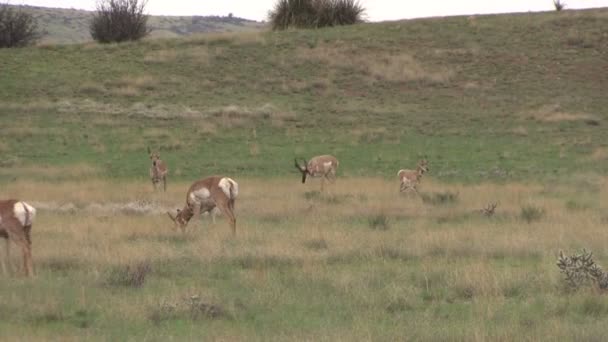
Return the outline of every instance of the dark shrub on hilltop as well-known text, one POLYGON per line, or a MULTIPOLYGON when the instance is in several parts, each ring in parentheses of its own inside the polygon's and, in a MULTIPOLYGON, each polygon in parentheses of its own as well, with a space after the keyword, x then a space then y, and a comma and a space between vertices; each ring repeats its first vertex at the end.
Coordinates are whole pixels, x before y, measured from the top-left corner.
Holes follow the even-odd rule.
POLYGON ((363 16, 365 9, 361 6, 357 0, 278 0, 273 10, 269 11, 269 18, 273 30, 283 30, 291 27, 298 28, 316 28, 341 25, 349 25, 363 22, 363 16))
POLYGON ((97 10, 94 14, 90 26, 90 32, 93 39, 101 43, 105 43, 129 41, 136 41, 146 36, 150 31, 147 26, 148 16, 144 14, 145 7, 148 2, 145 0, 101 0, 97 5, 97 10))
POLYGON ((6 48, 27 46, 36 42, 40 35, 38 31, 37 22, 33 15, 26 12, 17 7, 6 4, 0 4, 0 48, 6 48))

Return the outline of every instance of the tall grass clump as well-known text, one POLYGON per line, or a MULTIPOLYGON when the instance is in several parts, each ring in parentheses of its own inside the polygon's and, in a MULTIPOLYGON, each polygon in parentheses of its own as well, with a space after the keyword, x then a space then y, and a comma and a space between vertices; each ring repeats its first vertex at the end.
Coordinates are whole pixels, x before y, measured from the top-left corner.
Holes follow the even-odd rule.
POLYGON ((544 216, 546 211, 542 208, 531 205, 529 205, 521 207, 520 215, 521 219, 529 223, 541 220, 544 216))
POLYGON ((328 27, 342 25, 350 25, 363 22, 363 15, 365 10, 357 0, 278 0, 274 7, 269 13, 269 19, 273 30, 284 30, 291 27, 298 28, 315 28, 328 27))
POLYGON ((425 193, 421 194, 421 198, 423 202, 427 204, 438 205, 446 205, 456 203, 460 194, 448 191, 444 192, 440 192, 429 194, 431 195, 425 193))
POLYGON ((371 229, 376 230, 380 230, 384 231, 389 230, 390 226, 390 221, 387 215, 380 213, 381 214, 374 215, 368 218, 368 224, 371 229))
POLYGON ((106 277, 105 284, 109 286, 114 286, 121 287, 119 286, 140 288, 144 285, 146 277, 153 270, 149 261, 144 261, 134 264, 117 266, 109 270, 106 277))

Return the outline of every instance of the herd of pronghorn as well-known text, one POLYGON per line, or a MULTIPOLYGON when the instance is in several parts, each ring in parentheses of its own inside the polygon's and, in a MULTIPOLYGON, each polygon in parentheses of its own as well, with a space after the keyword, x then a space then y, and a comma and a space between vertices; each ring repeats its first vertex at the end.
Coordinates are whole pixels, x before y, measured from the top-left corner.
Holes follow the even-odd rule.
MULTIPOLYGON (((227 217, 232 229, 232 234, 236 236, 236 217, 234 213, 235 201, 238 195, 238 184, 231 178, 219 176, 212 176, 194 182, 187 191, 185 207, 174 215, 167 213, 176 226, 184 232, 189 221, 194 217, 213 210, 218 209, 227 217)), ((10 256, 10 245, 11 241, 20 247, 23 255, 23 270, 28 277, 33 275, 31 232, 32 224, 36 216, 36 209, 24 201, 12 199, 8 200, 0 200, 0 238, 6 239, 6 256, 2 262, 2 271, 6 274, 6 263, 10 256)), ((336 157, 329 155, 320 155, 312 158, 308 161, 303 160, 302 165, 295 159, 295 166, 302 175, 302 183, 306 182, 307 177, 321 177, 321 191, 323 191, 325 180, 334 182, 339 163, 336 157)), ((417 186, 425 172, 429 171, 427 160, 423 159, 418 164, 415 170, 402 169, 397 173, 400 180, 400 191, 414 190, 417 194, 417 186)), ((152 152, 148 147, 148 153, 152 163, 150 170, 150 178, 155 190, 162 184, 162 189, 166 191, 168 168, 166 163, 162 161, 158 152, 152 152)))

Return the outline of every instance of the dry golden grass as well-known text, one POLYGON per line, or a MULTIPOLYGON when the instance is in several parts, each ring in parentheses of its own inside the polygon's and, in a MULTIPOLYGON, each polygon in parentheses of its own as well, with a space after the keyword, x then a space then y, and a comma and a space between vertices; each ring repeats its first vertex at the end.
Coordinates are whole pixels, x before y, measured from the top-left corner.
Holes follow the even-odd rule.
POLYGON ((526 114, 526 117, 530 117, 536 120, 545 122, 549 122, 556 123, 554 122, 573 121, 596 120, 598 119, 595 116, 587 113, 583 113, 579 112, 576 113, 564 111, 559 104, 551 104, 549 105, 545 105, 535 110, 531 111, 526 114))
MULTIPOLYGON (((598 148, 597 148, 591 153, 590 158, 591 160, 598 161, 608 160, 608 148, 604 147, 600 147, 598 148)), ((0 149, 1 151, 1 147, 0 149)))
MULTIPOLYGON (((293 301, 277 278, 276 268, 282 269, 281 274, 297 283, 325 284, 341 295, 371 310, 417 310, 438 303, 468 303, 480 319, 491 320, 513 296, 533 297, 537 293, 556 294, 561 277, 554 266, 556 252, 583 246, 596 252, 600 261, 605 260, 604 247, 608 233, 601 222, 603 211, 598 205, 575 211, 565 208, 568 200, 590 200, 594 203, 608 203, 606 192, 582 193, 570 184, 527 184, 523 183, 466 185, 438 183, 426 176, 419 190, 426 194, 450 192, 459 194, 457 201, 438 205, 425 203, 416 195, 399 195, 398 181, 375 178, 340 178, 322 194, 316 193, 320 181, 312 180, 303 186, 296 175, 287 179, 239 179, 240 194, 236 204, 238 225, 236 239, 232 239, 228 223, 221 215, 214 226, 208 217, 192 221, 186 236, 175 230, 163 211, 183 206, 189 182, 173 182, 166 193, 154 192, 148 182, 113 182, 102 180, 56 183, 16 181, 1 189, 0 198, 15 197, 34 202, 40 211, 33 231, 35 265, 40 277, 54 270, 75 269, 100 284, 109 268, 145 261, 165 267, 155 272, 179 272, 175 282, 154 282, 154 291, 139 297, 137 306, 115 295, 96 302, 96 309, 122 317, 147 318, 147 311, 163 300, 174 300, 195 294, 216 303, 226 303, 225 291, 214 286, 215 276, 205 274, 199 286, 179 286, 196 270, 178 266, 184 262, 210 269, 219 263, 238 270, 240 286, 255 292, 250 298, 263 307, 293 301), (545 208, 547 214, 539 222, 527 223, 519 218, 520 209, 527 204, 545 208), (373 229, 368 218, 384 215, 388 221, 387 230, 373 229), (489 219, 477 211, 491 202, 499 202, 495 216, 489 219), (120 209, 133 203, 151 206, 154 210, 141 212, 120 209), (68 211, 50 204, 73 204, 68 211), (378 289, 376 284, 383 284, 386 276, 391 279, 378 289), (59 244, 78 248, 56 248, 59 244)), ((62 311, 62 303, 47 299, 39 299, 38 316, 62 311)), ((359 336, 371 326, 367 325, 351 331, 352 336, 359 336)), ((476 322, 473 326, 482 337, 490 333, 476 322)), ((608 185, 606 176, 593 181, 602 186, 608 185)), ((13 255, 13 264, 19 256, 13 255)))
POLYGON ((372 81, 376 79, 393 82, 424 81, 434 83, 444 83, 449 81, 454 75, 454 71, 444 67, 436 69, 426 66, 421 62, 416 60, 411 55, 404 53, 397 54, 386 52, 370 51, 364 54, 358 53, 352 53, 353 47, 333 44, 331 45, 322 44, 312 48, 299 48, 296 54, 299 59, 325 63, 333 67, 351 68, 366 73, 372 81))
MULTIPOLYGON (((99 174, 99 170, 88 164, 80 163, 78 164, 74 164, 67 166, 52 166, 48 165, 26 166, 14 166, 10 168, 6 168, 0 169, 0 174, 9 175, 19 174, 23 178, 59 178, 68 179, 72 177, 78 178, 89 177, 94 177, 99 174)), ((13 189, 12 186, 7 186, 5 191, 9 192, 9 189, 13 189)), ((25 183, 20 186, 30 187, 29 183, 25 183)), ((20 183, 12 183, 15 184, 22 184, 20 183)))

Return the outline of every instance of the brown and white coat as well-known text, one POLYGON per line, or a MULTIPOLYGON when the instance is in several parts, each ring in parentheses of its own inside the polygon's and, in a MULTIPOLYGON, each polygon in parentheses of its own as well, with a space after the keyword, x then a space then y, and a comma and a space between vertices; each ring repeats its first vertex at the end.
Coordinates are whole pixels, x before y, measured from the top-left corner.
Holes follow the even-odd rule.
POLYGON ((426 159, 424 159, 419 161, 416 170, 403 169, 398 172, 398 176, 400 180, 400 192, 403 192, 409 189, 413 189, 418 194, 417 187, 421 180, 423 174, 429 171, 428 163, 426 159))
POLYGON ((8 200, 0 200, 0 238, 6 239, 6 256, 2 263, 2 267, 3 273, 6 273, 6 262, 10 262, 10 242, 12 241, 21 248, 23 257, 23 267, 24 271, 27 276, 32 276, 34 272, 31 253, 32 246, 31 237, 31 230, 33 222, 36 216, 36 209, 25 202, 13 199, 8 200))
POLYGON ((309 161, 304 161, 303 165, 298 163, 297 159, 294 159, 296 168, 302 173, 302 183, 305 183, 308 176, 315 177, 321 177, 321 190, 323 190, 325 180, 329 180, 331 182, 335 181, 336 177, 336 173, 339 165, 337 158, 331 155, 322 155, 311 158, 309 161))
POLYGON ((149 172, 150 178, 152 183, 155 190, 159 184, 159 183, 163 182, 163 190, 166 191, 166 185, 168 172, 168 168, 166 163, 160 159, 160 154, 157 152, 152 152, 148 146, 148 151, 149 157, 152 162, 149 172))
POLYGON ((231 225, 233 235, 236 235, 236 219, 234 211, 235 201, 238 195, 238 185, 232 178, 217 176, 212 176, 200 180, 192 184, 188 190, 186 197, 186 204, 182 210, 177 209, 177 214, 173 215, 169 212, 167 213, 174 223, 184 232, 187 225, 192 218, 206 212, 213 214, 212 210, 217 207, 228 219, 231 225))

